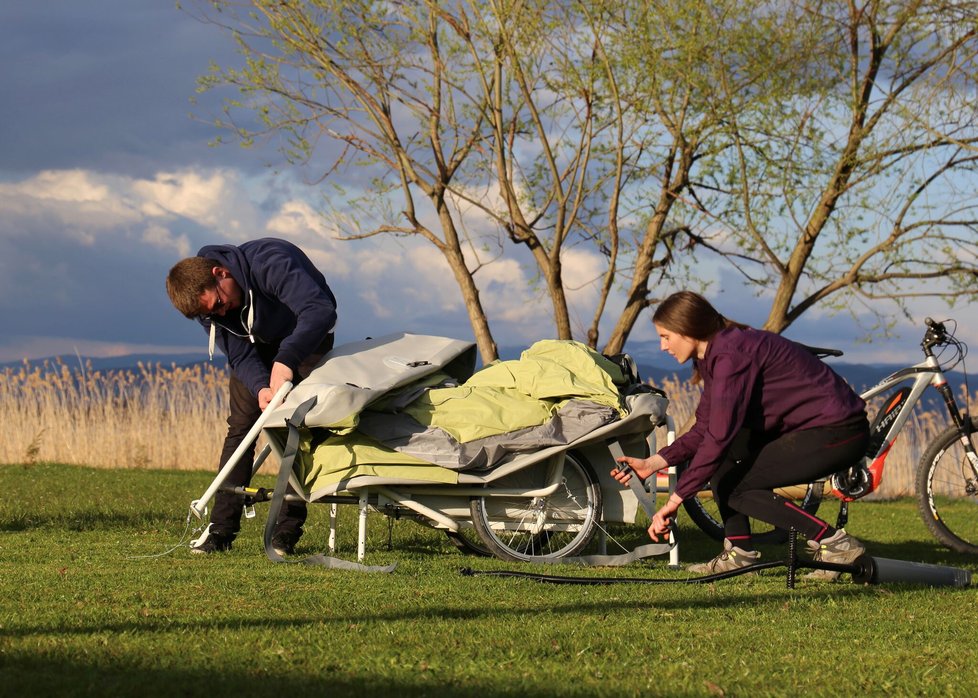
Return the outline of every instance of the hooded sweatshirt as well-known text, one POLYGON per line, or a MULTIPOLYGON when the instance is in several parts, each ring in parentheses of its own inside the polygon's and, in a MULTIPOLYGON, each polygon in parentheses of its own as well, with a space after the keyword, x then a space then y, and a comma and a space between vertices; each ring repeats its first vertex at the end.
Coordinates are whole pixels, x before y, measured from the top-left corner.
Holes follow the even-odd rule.
POLYGON ((197 256, 212 260, 218 265, 226 268, 242 290, 242 307, 221 317, 203 318, 199 320, 216 344, 227 357, 231 370, 256 395, 270 383, 270 368, 261 358, 254 345, 263 344, 278 348, 273 361, 284 364, 295 372, 300 363, 314 352, 333 330, 337 319, 335 298, 323 275, 300 249, 288 241, 272 238, 263 238, 238 245, 207 245, 198 251, 197 256))

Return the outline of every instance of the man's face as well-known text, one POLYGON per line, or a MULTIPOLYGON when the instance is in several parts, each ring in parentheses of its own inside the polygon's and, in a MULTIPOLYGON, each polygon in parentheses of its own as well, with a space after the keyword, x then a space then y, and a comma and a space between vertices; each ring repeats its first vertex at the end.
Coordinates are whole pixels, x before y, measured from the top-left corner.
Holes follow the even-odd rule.
POLYGON ((205 290, 200 297, 200 315, 204 317, 223 317, 230 311, 240 308, 242 304, 242 292, 240 287, 226 269, 216 266, 213 270, 216 283, 215 287, 205 290))

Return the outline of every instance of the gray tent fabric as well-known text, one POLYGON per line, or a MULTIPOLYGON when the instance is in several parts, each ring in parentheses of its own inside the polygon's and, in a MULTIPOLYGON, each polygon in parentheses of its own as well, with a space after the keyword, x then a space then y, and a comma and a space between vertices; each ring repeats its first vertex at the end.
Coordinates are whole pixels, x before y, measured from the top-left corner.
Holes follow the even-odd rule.
POLYGON ((309 376, 294 388, 280 408, 269 417, 266 429, 282 428, 298 406, 315 396, 318 402, 306 417, 305 424, 309 427, 324 427, 339 430, 355 428, 360 413, 366 406, 397 388, 418 381, 439 370, 461 381, 472 375, 476 360, 476 348, 474 343, 455 339, 402 332, 345 344, 332 350, 309 376))
POLYGON ((609 407, 590 403, 584 400, 570 400, 556 412, 551 420, 541 425, 512 430, 463 444, 441 428, 422 425, 404 413, 383 413, 368 411, 361 413, 358 430, 392 449, 449 469, 458 470, 480 470, 489 468, 510 454, 535 450, 546 447, 569 443, 619 418, 617 411, 609 407))

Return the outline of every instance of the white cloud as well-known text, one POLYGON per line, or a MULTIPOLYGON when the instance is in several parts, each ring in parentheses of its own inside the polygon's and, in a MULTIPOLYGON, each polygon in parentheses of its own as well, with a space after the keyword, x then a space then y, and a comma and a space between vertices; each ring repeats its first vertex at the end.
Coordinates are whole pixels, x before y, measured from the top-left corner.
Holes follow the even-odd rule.
MULTIPOLYGON (((192 333, 165 303, 158 274, 205 242, 238 242, 264 235, 277 235, 300 245, 330 281, 338 298, 343 331, 353 336, 385 330, 429 328, 455 336, 468 334, 465 309, 455 277, 438 248, 417 236, 378 236, 356 241, 341 240, 332 223, 301 196, 316 197, 318 189, 297 187, 286 177, 250 179, 232 170, 187 169, 138 178, 75 169, 45 171, 19 181, 0 183, 0 286, 10 302, 61 327, 69 321, 55 316, 62 309, 76 317, 78 327, 93 325, 85 312, 104 315, 112 302, 104 287, 111 282, 106 270, 131 268, 134 261, 153 272, 145 278, 126 278, 127 293, 161 306, 118 333, 110 326, 87 330, 89 339, 36 338, 12 348, 18 357, 70 353, 75 345, 83 354, 100 355, 141 351, 139 342, 184 342, 192 333), (81 248, 103 271, 91 269, 78 261, 81 248), (112 334, 117 342, 98 341, 98 332, 112 334), (43 301, 34 311, 24 303, 31 299, 43 301), (60 280, 53 286, 44 279, 53 273, 60 280)), ((525 249, 507 245, 504 256, 485 263, 476 274, 480 297, 499 345, 525 344, 554 335, 553 308, 544 288, 533 284, 536 268, 525 249)), ((832 327, 838 344, 851 360, 889 360, 917 356, 921 317, 901 326, 899 339, 859 345, 857 330, 843 334, 851 324, 846 318, 821 318, 814 314, 792 330, 801 342, 832 327)), ((564 250, 562 262, 574 332, 578 336, 589 327, 605 261, 585 245, 564 250)), ((718 279, 710 296, 722 309, 747 322, 754 322, 739 286, 718 279)), ((493 223, 476 208, 468 209, 465 230, 475 238, 496 239, 493 223)), ((605 340, 625 301, 619 291, 609 301, 600 337, 605 340)), ((656 341, 647 311, 633 328, 629 342, 656 341)), ((957 310, 964 339, 978 344, 974 330, 965 324, 967 307, 957 310)), ((22 322, 10 335, 33 336, 44 329, 22 322)), ((935 318, 956 314, 937 307, 928 310, 935 318)), ((478 260, 470 249, 467 262, 475 269, 478 260)))
POLYGON ((171 214, 184 217, 209 226, 214 226, 234 221, 234 217, 225 220, 221 214, 226 211, 229 194, 228 173, 221 171, 216 171, 205 174, 192 170, 186 170, 181 172, 159 173, 151 180, 137 180, 131 183, 131 191, 141 199, 140 210, 148 217, 163 217, 171 214))
POLYGON ((264 227, 269 233, 289 239, 307 251, 313 250, 330 255, 336 253, 345 253, 345 247, 353 247, 350 243, 339 239, 340 235, 318 211, 309 203, 300 199, 290 199, 280 206, 276 212, 268 220, 264 227))
POLYGON ((103 202, 110 198, 110 188, 104 183, 96 182, 90 173, 80 170, 69 170, 65 171, 44 171, 20 185, 14 185, 14 189, 30 198, 79 203, 85 202, 94 203, 103 202))
MULTIPOLYGON (((0 208, 8 219, 18 217, 30 220, 47 220, 52 224, 49 231, 92 246, 100 233, 109 230, 123 230, 135 224, 185 219, 206 227, 234 231, 242 228, 242 219, 250 223, 254 216, 253 207, 245 200, 243 188, 235 187, 234 177, 222 170, 209 172, 190 170, 158 174, 152 179, 139 179, 75 169, 42 172, 19 182, 0 184, 0 208)), ((159 235, 143 236, 150 244, 159 244, 159 235)))
POLYGON ((0 209, 4 214, 4 230, 14 236, 32 233, 36 226, 23 224, 33 221, 46 221, 51 233, 89 246, 94 244, 99 232, 137 222, 143 217, 121 191, 117 179, 81 170, 43 171, 30 178, 14 183, 0 184, 0 209))
POLYGON ((153 223, 147 226, 144 231, 141 240, 151 246, 164 250, 174 250, 177 258, 184 258, 190 256, 191 252, 191 247, 188 237, 184 234, 177 235, 173 233, 167 228, 161 225, 153 223))

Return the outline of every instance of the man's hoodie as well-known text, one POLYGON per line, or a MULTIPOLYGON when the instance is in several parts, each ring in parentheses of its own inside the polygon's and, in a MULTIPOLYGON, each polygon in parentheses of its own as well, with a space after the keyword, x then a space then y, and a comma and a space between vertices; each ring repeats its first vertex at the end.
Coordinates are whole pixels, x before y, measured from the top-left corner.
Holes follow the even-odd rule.
POLYGON ((337 319, 335 298, 322 274, 299 248, 286 241, 273 238, 263 238, 238 245, 208 245, 198 251, 197 256, 212 260, 219 266, 225 267, 242 290, 242 307, 221 317, 203 318, 199 320, 214 342, 225 353, 232 371, 257 396, 258 392, 269 385, 270 372, 255 349, 255 343, 278 346, 274 361, 284 364, 295 372, 300 363, 315 351, 333 330, 337 319))

